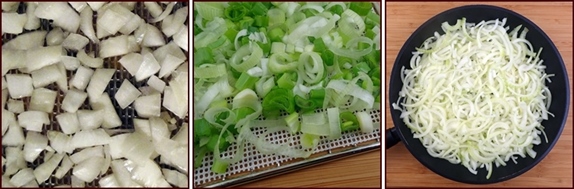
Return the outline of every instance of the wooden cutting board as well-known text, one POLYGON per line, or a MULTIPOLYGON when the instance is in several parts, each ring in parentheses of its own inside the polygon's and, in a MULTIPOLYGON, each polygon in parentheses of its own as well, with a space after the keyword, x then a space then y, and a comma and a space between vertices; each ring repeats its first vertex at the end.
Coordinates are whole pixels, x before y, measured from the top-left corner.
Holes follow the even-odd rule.
MULTIPOLYGON (((572 146, 572 135, 573 129, 572 120, 572 105, 570 105, 567 124, 558 142, 547 157, 534 168, 520 176, 502 183, 487 185, 471 185, 459 183, 446 179, 429 170, 417 161, 401 143, 386 151, 386 187, 410 186, 429 187, 437 186, 454 187, 557 187, 573 187, 572 146)), ((469 4, 485 4, 480 2, 467 2, 463 3, 443 2, 426 3, 422 2, 387 2, 386 7, 386 49, 386 90, 388 95, 388 84, 390 75, 397 53, 409 36, 423 23, 433 16, 451 8, 469 4)), ((566 65, 570 84, 572 86, 573 65, 572 58, 572 2, 488 2, 488 4, 500 6, 522 14, 542 28, 553 41, 559 50, 566 65)), ((390 112, 386 108, 386 128, 394 127, 390 116, 390 112)), ((571 86, 570 98, 572 103, 572 88, 571 86)), ((386 107, 389 107, 388 100, 386 100, 386 107)))

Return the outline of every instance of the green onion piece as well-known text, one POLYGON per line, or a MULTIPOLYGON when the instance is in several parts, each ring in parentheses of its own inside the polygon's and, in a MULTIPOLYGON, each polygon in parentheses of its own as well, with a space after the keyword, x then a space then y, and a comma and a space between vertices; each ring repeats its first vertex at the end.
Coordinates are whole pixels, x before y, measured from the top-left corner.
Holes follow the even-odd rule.
POLYGON ((291 133, 293 134, 297 133, 300 129, 299 115, 297 112, 293 112, 285 118, 285 120, 287 124, 290 129, 291 133))
POLYGON ((358 74, 356 73, 361 72, 368 73, 371 69, 367 63, 365 62, 361 62, 353 66, 352 71, 354 74, 358 74))
MULTIPOLYGON (((279 78, 277 81, 277 86, 281 88, 289 89, 290 90, 294 88, 296 83, 293 81, 293 77, 291 73, 283 73, 279 78)), ((297 73, 292 73, 295 74, 297 73)))
POLYGON ((286 19, 286 17, 285 12, 281 10, 276 8, 273 8, 268 10, 267 14, 269 18, 269 26, 273 26, 278 24, 282 24, 285 23, 286 19))
POLYGON ((268 25, 268 17, 259 15, 256 15, 254 21, 255 19, 254 25, 258 27, 267 27, 268 25))
POLYGON ((350 7, 348 7, 359 15, 361 16, 365 16, 373 9, 373 5, 369 2, 351 2, 350 7))
POLYGON ((292 90, 285 89, 283 88, 275 87, 267 94, 263 100, 262 106, 263 110, 262 113, 266 118, 275 118, 279 116, 280 110, 284 110, 288 113, 292 113, 295 112, 295 108, 292 90))
POLYGON ((199 147, 199 152, 195 154, 197 154, 194 158, 194 168, 199 168, 201 165, 203 161, 204 157, 207 152, 207 148, 205 147, 201 147, 200 149, 199 147))
POLYGON ((212 49, 208 47, 201 47, 203 48, 198 48, 194 54, 194 64, 197 66, 201 65, 205 63, 213 63, 214 61, 213 55, 212 53, 212 49))
POLYGON ((328 50, 324 50, 324 51, 320 53, 324 63, 328 66, 332 66, 334 63, 334 55, 335 57, 334 53, 328 50))
POLYGON ((222 160, 218 158, 214 158, 214 161, 211 169, 213 173, 223 174, 225 173, 229 164, 225 161, 222 161, 222 160))
POLYGON ((327 10, 335 14, 340 15, 342 14, 344 10, 343 7, 339 6, 333 6, 327 10))
POLYGON ((244 72, 253 67, 259 62, 263 56, 263 52, 261 48, 255 43, 252 44, 254 45, 248 44, 243 46, 238 49, 233 55, 230 59, 229 64, 230 65, 239 72, 244 72), (244 61, 244 57, 248 57, 245 59, 244 61))
POLYGON ((317 146, 319 142, 320 138, 320 136, 311 134, 303 133, 300 139, 301 146, 305 149, 313 148, 317 146))
POLYGON ((271 47, 271 52, 272 54, 279 53, 285 53, 285 51, 286 45, 284 43, 280 42, 272 42, 271 47))
MULTIPOLYGON (((324 99, 325 95, 325 90, 324 88, 320 88, 318 89, 311 89, 309 93, 309 98, 314 99, 320 99, 322 101, 324 99)), ((321 105, 322 107, 322 104, 321 105)))
POLYGON ((372 51, 368 54, 365 57, 365 58, 368 62, 370 67, 377 68, 381 66, 380 63, 381 62, 380 55, 381 52, 377 50, 373 50, 375 51, 372 51))
POLYGON ((248 14, 249 10, 240 4, 231 3, 230 2, 229 7, 226 8, 224 13, 225 17, 229 19, 234 22, 236 22, 242 20, 248 14))
POLYGON ((269 71, 273 73, 282 73, 295 70, 299 66, 300 62, 294 60, 289 54, 285 53, 275 53, 270 56, 268 66, 269 71))
POLYGON ((260 2, 255 2, 257 3, 254 3, 252 8, 250 12, 251 13, 254 15, 257 15, 262 16, 266 14, 267 14, 268 9, 264 4, 260 2))
POLYGON ((285 34, 285 33, 281 28, 277 27, 275 28, 270 30, 268 36, 269 34, 269 39, 273 42, 282 42, 282 39, 285 34))
POLYGON ((194 120, 194 126, 193 124, 194 134, 201 137, 206 136, 210 136, 216 133, 215 128, 213 128, 209 122, 203 118, 202 119, 198 119, 194 120))
POLYGON ((317 52, 321 52, 326 50, 327 48, 322 38, 316 38, 313 42, 314 46, 313 51, 317 52))
POLYGON ((195 67, 193 71, 194 71, 194 78, 204 79, 209 78, 215 78, 220 77, 226 74, 226 68, 225 64, 209 64, 209 66, 195 67))
POLYGON ((349 111, 345 111, 340 113, 340 119, 342 119, 342 121, 341 128, 342 132, 355 130, 358 129, 359 129, 359 123, 357 118, 353 113, 349 111))
POLYGON ((235 122, 237 122, 242 119, 251 114, 255 112, 256 111, 249 107, 242 107, 233 110, 236 116, 235 122))
POLYGON ((225 43, 226 39, 227 38, 222 36, 220 37, 214 42, 208 45, 208 47, 212 49, 216 49, 220 47, 225 43))
POLYGON ((243 72, 238 79, 235 84, 235 87, 237 91, 241 91, 245 89, 253 89, 253 88, 258 80, 258 78, 256 77, 250 76, 247 72, 243 72))
POLYGON ((236 36, 237 35, 239 31, 237 30, 237 26, 233 23, 234 22, 228 19, 225 19, 227 27, 227 29, 225 33, 225 35, 230 41, 234 41, 236 36))
POLYGON ((253 25, 253 24, 255 21, 253 18, 249 17, 244 17, 240 22, 239 20, 238 27, 241 29, 246 29, 253 25))
POLYGON ((256 43, 260 46, 260 47, 262 50, 264 55, 266 56, 270 54, 271 50, 271 44, 268 40, 267 43, 259 42, 256 43))
POLYGON ((230 143, 226 140, 225 140, 227 133, 226 131, 220 139, 218 134, 211 135, 208 142, 206 146, 209 151, 213 152, 217 145, 218 139, 219 141, 219 145, 218 147, 220 151, 222 151, 226 149, 230 146, 230 143))
POLYGON ((317 102, 319 102, 316 100, 306 99, 298 95, 295 95, 295 104, 297 108, 302 114, 306 114, 307 113, 312 112, 316 109, 320 107, 317 102))
POLYGON ((227 100, 214 100, 214 102, 213 100, 209 106, 209 108, 220 107, 226 108, 228 107, 228 103, 227 100))
POLYGON ((223 15, 223 4, 219 2, 199 2, 195 4, 199 15, 201 15, 203 19, 208 20, 212 20, 217 17, 222 17, 223 15))

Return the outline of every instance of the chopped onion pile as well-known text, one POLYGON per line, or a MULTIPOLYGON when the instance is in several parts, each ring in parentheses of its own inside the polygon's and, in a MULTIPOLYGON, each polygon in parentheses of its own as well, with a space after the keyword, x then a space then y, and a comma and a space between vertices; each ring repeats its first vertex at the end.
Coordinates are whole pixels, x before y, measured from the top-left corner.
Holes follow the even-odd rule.
POLYGON ((104 187, 188 187, 188 181, 188 90, 188 28, 189 8, 186 3, 91 2, 2 2, 2 143, 3 149, 2 164, 3 170, 2 187, 80 187, 97 185, 104 187), (63 179, 72 182, 54 186, 54 179, 63 179), (150 15, 141 18, 142 9, 148 9, 150 15))
MULTIPOLYGON (((201 2, 194 7, 194 62, 194 167, 201 167, 205 154, 213 154, 212 172, 223 174, 229 165, 243 159, 244 143, 252 143, 262 154, 274 154, 305 159, 311 155, 322 137, 329 139, 339 139, 343 133, 358 130, 368 133, 375 131, 369 111, 380 106, 380 17, 369 2, 336 3, 320 2, 237 2, 223 3, 201 2), (300 146, 271 142, 262 137, 275 132, 288 132, 301 136, 300 146), (237 150, 231 156, 223 154, 231 144, 236 144, 237 150), (266 132, 259 136, 251 130, 257 127, 267 128, 266 132), (321 113, 315 110, 328 110, 321 113)), ((182 61, 176 56, 166 55, 161 66, 176 65, 182 61)), ((173 22, 182 20, 176 15, 164 18, 173 22)), ((170 28, 161 28, 174 34, 174 38, 180 33, 170 28)), ((161 68, 160 75, 171 68, 161 68)), ((132 64, 130 59, 126 59, 125 64, 132 64)), ((155 84, 159 89, 163 86, 159 83, 155 84)))
POLYGON ((525 37, 529 29, 519 26, 511 30, 506 24, 506 18, 467 24, 463 17, 454 26, 445 21, 442 25, 443 34, 436 33, 429 38, 414 52, 410 64, 410 69, 402 68, 401 77, 403 84, 399 99, 392 105, 395 110, 401 111, 401 118, 414 134, 414 138, 419 138, 431 156, 444 159, 454 164, 462 164, 473 174, 477 174, 477 169, 484 168, 488 171, 486 178, 490 178, 494 167, 505 166, 510 159, 516 164, 519 156, 535 158, 537 154, 532 147, 542 142, 541 133, 548 143, 541 121, 548 119, 548 115, 554 116, 548 111, 551 101, 551 94, 545 83, 554 74, 546 74, 543 60, 539 58, 542 48, 537 51, 525 37))

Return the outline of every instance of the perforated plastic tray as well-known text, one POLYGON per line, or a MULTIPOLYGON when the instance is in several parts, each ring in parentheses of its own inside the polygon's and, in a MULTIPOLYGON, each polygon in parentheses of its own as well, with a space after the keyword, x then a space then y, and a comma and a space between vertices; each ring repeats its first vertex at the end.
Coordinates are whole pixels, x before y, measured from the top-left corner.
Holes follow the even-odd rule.
MULTIPOLYGON (((117 69, 105 90, 110 97, 117 113, 122 121, 122 126, 113 129, 124 129, 127 131, 134 131, 133 119, 138 117, 136 112, 132 104, 124 109, 119 106, 114 96, 124 79, 128 80, 137 88, 147 85, 147 80, 136 82, 134 77, 131 76, 128 71, 124 69, 118 61, 122 56, 117 56, 104 59, 103 68, 108 68, 117 69)), ((66 111, 61 109, 61 104, 64 97, 63 91, 59 90, 58 86, 54 83, 47 86, 45 88, 58 92, 53 113, 49 114, 50 121, 50 125, 44 125, 42 134, 46 135, 48 130, 62 131, 61 130, 55 116, 66 111)), ((62 185, 71 185, 71 170, 61 179, 57 179, 52 175, 48 180, 43 183, 39 183, 39 187, 52 187, 62 185)), ((137 2, 133 12, 148 22, 152 19, 142 2, 137 2)), ((162 106, 161 111, 165 111, 169 113, 171 117, 176 119, 176 126, 179 127, 172 132, 171 137, 179 130, 183 123, 189 123, 189 118, 180 119, 162 106)), ((28 167, 33 169, 42 164, 46 151, 43 151, 40 155, 34 162, 28 163, 28 167)), ((85 187, 97 187, 99 179, 104 177, 112 173, 110 168, 107 173, 99 176, 93 181, 89 183, 85 183, 85 187)), ((85 47, 87 53, 93 52, 97 55, 99 50, 98 45, 91 42, 85 47)), ((53 28, 48 20, 41 19, 41 26, 39 30, 44 30, 49 31, 53 28)), ((172 15, 175 11, 188 5, 188 2, 177 2, 171 13, 172 15)), ((4 34, 2 37, 2 44, 6 43, 18 35, 4 34)), ((20 3, 18 9, 18 13, 25 13, 26 7, 24 3, 20 3)), ((30 97, 26 97, 21 99, 24 103, 26 111, 28 108, 30 97)), ((160 164, 159 157, 154 160, 159 164, 161 168, 176 169, 166 165, 160 164)), ((80 109, 90 109, 87 99, 80 109)), ((67 71, 68 83, 75 71, 67 71)), ((161 29, 161 22, 149 23, 157 27, 161 29)), ((96 28, 96 20, 97 16, 94 11, 93 22, 96 28)), ((67 56, 75 56, 77 53, 68 51, 67 56)), ((16 70, 10 70, 9 73, 22 73, 16 70)), ((104 39, 120 35, 120 33, 103 38, 104 39)), ((168 84, 170 77, 162 79, 168 84)), ((159 3, 164 10, 166 5, 159 3)), ((186 53, 187 58, 189 61, 189 54, 186 53)), ((32 32, 25 30, 23 33, 32 32)), ((3 145, 2 152, 6 149, 3 145)), ((169 37, 164 40, 170 41, 169 37)), ((152 50, 158 49, 154 47, 152 50)))
MULTIPOLYGON (((210 171, 213 164, 213 153, 206 154, 200 167, 194 170, 193 179, 193 185, 197 187, 222 187, 237 186, 251 182, 275 176, 331 161, 370 151, 380 150, 381 144, 380 140, 381 136, 380 128, 382 115, 379 107, 368 111, 371 116, 373 124, 376 128, 372 133, 362 133, 359 131, 345 132, 339 139, 329 140, 323 137, 311 156, 307 159, 297 158, 293 158, 277 155, 265 155, 258 152, 253 144, 246 144, 243 159, 236 163, 229 165, 227 172, 224 174, 217 174, 210 171)), ((266 136, 261 135, 267 130, 257 126, 253 126, 252 132, 259 137, 265 137, 266 140, 276 144, 288 144, 292 146, 299 146, 300 133, 294 135, 285 131, 273 133, 266 136)), ((225 157, 231 157, 238 147, 234 143, 220 156, 225 157)), ((374 10, 380 15, 380 3, 373 3, 374 10)), ((315 110, 317 112, 326 110, 315 110)))

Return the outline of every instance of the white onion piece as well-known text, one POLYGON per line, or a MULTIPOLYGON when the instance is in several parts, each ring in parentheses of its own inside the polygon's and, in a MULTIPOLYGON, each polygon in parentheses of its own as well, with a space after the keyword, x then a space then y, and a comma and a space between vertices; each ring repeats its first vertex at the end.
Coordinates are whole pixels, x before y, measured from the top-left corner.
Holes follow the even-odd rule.
POLYGON ((43 125, 45 124, 49 124, 50 122, 48 115, 46 112, 36 111, 27 111, 20 113, 18 116, 18 124, 25 128, 29 131, 34 131, 41 132, 43 129, 43 125))
POLYGON ((19 146, 24 144, 25 140, 23 132, 22 127, 16 124, 13 124, 9 125, 6 133, 2 138, 2 145, 5 146, 19 146))
POLYGON ((80 65, 80 61, 75 57, 69 56, 62 56, 61 58, 61 62, 64 66, 66 70, 72 71, 77 69, 80 65))
POLYGON ((189 141, 189 132, 188 127, 189 127, 187 123, 184 123, 180 128, 178 131, 171 139, 182 144, 188 145, 189 141))
POLYGON ((6 77, 2 77, 2 82, 1 86, 2 90, 7 89, 7 84, 5 78, 6 77))
POLYGON ((162 168, 162 172, 167 182, 179 187, 186 188, 188 187, 188 183, 189 181, 187 176, 177 171, 168 169, 162 168))
POLYGON ((81 124, 80 123, 81 130, 89 130, 99 128, 102 124, 104 120, 104 110, 79 110, 75 113, 77 113, 78 120, 81 124))
POLYGON ((43 46, 47 31, 32 31, 34 32, 30 32, 19 35, 15 38, 9 41, 2 46, 4 52, 4 48, 7 48, 17 50, 26 50, 34 48, 43 46))
POLYGON ((121 146, 123 150, 122 151, 123 156, 132 161, 137 162, 144 162, 149 159, 154 151, 154 147, 149 137, 146 137, 145 135, 138 132, 130 133, 124 140, 121 146))
POLYGON ((4 167, 5 162, 6 164, 6 160, 2 155, 2 162, 1 166, 4 167))
POLYGON ((17 100, 9 99, 7 103, 8 111, 15 113, 20 113, 24 111, 24 102, 21 100, 17 100))
POLYGON ((185 59, 181 59, 169 54, 164 58, 164 59, 161 64, 161 68, 159 72, 159 76, 160 78, 164 78, 169 75, 180 65, 185 61, 185 59))
POLYGON ((102 129, 97 129, 93 130, 83 130, 76 133, 74 135, 71 140, 72 144, 75 148, 81 148, 99 145, 104 145, 109 143, 111 139, 111 137, 102 129))
MULTIPOLYGON (((2 187, 4 188, 15 187, 10 181, 10 179, 8 175, 4 174, 3 176, 2 174, 2 187)), ((1 3, 4 4, 4 2, 1 3)))
POLYGON ((99 166, 104 163, 104 159, 105 158, 96 156, 97 157, 91 157, 83 161, 78 164, 73 168, 72 173, 75 176, 79 179, 85 182, 91 182, 98 176, 100 172, 99 170, 99 166))
POLYGON ((148 54, 142 54, 143 58, 143 61, 140 66, 135 76, 136 77, 136 81, 141 81, 146 79, 158 72, 161 68, 161 67, 155 57, 150 53, 146 53, 148 54))
POLYGON ((4 155, 6 155, 6 159, 5 170, 2 175, 8 175, 6 176, 12 175, 19 171, 20 169, 27 168, 27 165, 25 159, 24 161, 24 156, 21 145, 17 147, 6 147, 5 152, 4 150, 4 155))
POLYGON ((73 163, 68 156, 69 155, 64 155, 62 162, 59 168, 57 169, 55 174, 54 175, 55 177, 59 179, 63 178, 63 176, 67 174, 67 172, 71 169, 74 164, 73 163))
POLYGON ((141 95, 141 92, 136 88, 126 79, 125 78, 120 87, 114 96, 119 106, 123 109, 124 109, 128 106, 134 101, 141 95))
POLYGON ((87 3, 93 11, 97 11, 107 2, 87 2, 87 3))
POLYGON ((158 117, 152 117, 149 119, 150 127, 150 133, 154 142, 158 140, 160 140, 164 138, 169 138, 169 137, 171 133, 170 133, 164 120, 158 117))
POLYGON ((179 9, 173 14, 168 16, 163 20, 161 25, 162 27, 162 32, 168 37, 169 37, 175 34, 179 31, 180 31, 182 26, 184 26, 184 23, 187 18, 189 14, 188 8, 187 6, 179 9))
POLYGON ((44 88, 38 88, 33 91, 29 106, 29 110, 33 110, 42 111, 48 113, 52 113, 57 95, 57 92, 44 88))
POLYGON ((33 162, 47 146, 48 145, 48 141, 47 137, 38 132, 30 131, 28 131, 26 137, 26 141, 24 147, 24 157, 27 162, 33 162))
POLYGON ((75 33, 78 29, 80 24, 80 17, 76 11, 65 2, 43 2, 38 4, 38 6, 34 12, 37 17, 45 19, 53 20, 53 26, 59 26, 63 29, 67 31, 75 33))
POLYGON ((25 68, 26 66, 26 52, 28 51, 22 50, 17 50, 5 48, 3 48, 2 51, 2 74, 3 76, 7 74, 9 70, 14 69, 18 69, 25 68))
POLYGON ((130 19, 127 22, 127 23, 120 28, 119 32, 125 35, 131 34, 133 32, 145 21, 136 14, 132 14, 130 19))
POLYGON ((68 89, 68 81, 66 71, 65 65, 64 67, 63 63, 58 63, 57 66, 60 73, 60 74, 65 77, 59 77, 61 78, 57 80, 56 83, 59 89, 65 93, 67 93, 68 89))
POLYGON ((135 53, 130 53, 123 56, 122 57, 119 61, 120 64, 133 76, 136 74, 140 67, 143 61, 143 57, 141 54, 135 53))
POLYGON ((33 81, 33 85, 35 88, 44 87, 59 80, 61 77, 65 77, 66 76, 62 75, 58 69, 57 65, 49 65, 37 70, 31 72, 31 74, 33 81))
POLYGON ((39 188, 39 186, 37 182, 35 181, 37 180, 33 180, 29 182, 22 186, 22 188, 39 188))
POLYGON ((121 187, 119 183, 114 174, 110 174, 106 176, 100 179, 99 179, 98 183, 100 187, 121 187))
POLYGON ((113 76, 115 72, 115 69, 96 69, 90 80, 90 82, 86 90, 90 99, 99 99, 101 95, 102 95, 110 80, 113 76))
MULTIPOLYGON (((176 3, 174 2, 170 2, 167 6, 166 8, 161 14, 150 21, 151 23, 155 23, 161 21, 165 18, 170 14, 171 11, 172 13, 173 7, 174 7, 176 3)), ((187 9, 186 7, 185 9, 187 9)))
POLYGON ((57 121, 63 133, 68 134, 72 134, 78 131, 79 129, 79 122, 76 113, 72 113, 64 112, 66 113, 62 113, 56 116, 57 121))
POLYGON ((17 125, 16 119, 14 113, 9 111, 5 109, 3 109, 2 112, 2 136, 5 134, 8 129, 9 126, 12 125, 17 125))
POLYGON ((145 47, 153 47, 162 46, 166 44, 163 35, 159 29, 154 26, 150 24, 142 24, 144 25, 140 25, 140 27, 144 27, 145 32, 141 45, 145 47))
POLYGON ((48 131, 47 133, 50 144, 51 147, 58 153, 72 153, 75 148, 72 144, 71 141, 71 137, 61 132, 55 131, 48 131))
POLYGON ((89 42, 89 39, 83 36, 78 34, 72 33, 66 37, 62 43, 62 46, 67 49, 70 50, 78 51, 83 49, 89 42))
POLYGON ((153 117, 158 117, 160 116, 161 104, 161 95, 158 93, 155 94, 138 97, 134 102, 134 107, 136 111, 138 116, 146 118, 153 117))
MULTIPOLYGON (((96 35, 98 39, 101 39, 112 35, 112 34, 108 32, 101 27, 97 27, 95 29, 96 31, 96 35)), ((97 16, 98 18, 101 17, 101 14, 98 14, 97 16)))
POLYGON ((94 72, 92 69, 84 67, 85 66, 79 66, 74 76, 70 82, 71 86, 74 86, 76 89, 85 90, 88 84, 90 79, 92 76, 94 72))
POLYGON ((11 178, 10 181, 14 186, 19 187, 23 186, 34 179, 33 170, 30 168, 26 168, 22 169, 11 178))
MULTIPOLYGON (((111 137, 111 140, 109 144, 109 153, 112 159, 118 159, 123 157, 122 151, 123 151, 122 145, 126 137, 130 135, 128 134, 121 134, 111 137)), ((135 120, 134 123, 135 125, 135 120)))
POLYGON ((85 2, 68 2, 70 5, 71 6, 78 12, 81 12, 89 5, 85 2))
POLYGON ((161 93, 162 93, 165 87, 166 83, 157 77, 158 76, 153 75, 148 79, 147 83, 149 86, 161 93))
POLYGON ((188 83, 186 74, 181 74, 176 77, 169 82, 169 86, 164 91, 164 100, 162 105, 177 116, 183 119, 187 113, 188 109, 188 101, 189 101, 187 93, 188 89, 188 83), (178 77, 179 79, 184 81, 178 81, 178 77))
POLYGON ((97 44, 100 42, 97 36, 93 26, 93 18, 92 20, 93 15, 93 11, 89 9, 85 9, 81 11, 80 12, 80 19, 81 17, 80 29, 84 34, 88 38, 93 42, 97 44))
POLYGON ((152 17, 157 18, 160 14, 161 16, 162 10, 161 6, 160 6, 155 2, 145 2, 142 4, 144 4, 149 13, 152 17))
POLYGON ((23 32, 24 25, 26 24, 27 18, 26 14, 10 13, 2 13, 2 33, 17 34, 19 34, 23 32))
POLYGON ((85 160, 90 158, 93 157, 104 157, 103 146, 93 146, 95 147, 86 148, 80 151, 75 153, 69 157, 71 161, 75 164, 78 164, 85 160))
POLYGON ((182 26, 179 31, 173 35, 173 39, 175 44, 176 44, 180 47, 186 51, 188 51, 189 43, 189 34, 188 27, 186 26, 182 26))
POLYGON ((100 170, 100 174, 106 174, 110 167, 111 161, 111 156, 109 152, 110 151, 110 147, 109 144, 103 147, 104 153, 104 163, 101 167, 100 170))
POLYGON ((117 33, 131 18, 133 14, 133 13, 124 7, 118 4, 112 4, 106 9, 102 11, 104 12, 99 12, 97 13, 102 15, 98 17, 96 24, 96 27, 99 27, 107 31, 108 33, 113 34, 117 33))
POLYGON ((53 29, 47 33, 46 38, 46 44, 49 46, 61 45, 65 38, 63 30, 60 28, 55 28, 53 29))
POLYGON ((140 45, 137 42, 136 37, 135 39, 134 35, 130 35, 127 37, 128 41, 128 53, 133 52, 138 52, 142 49, 140 49, 140 45))
POLYGON ((66 94, 62 102, 61 107, 64 110, 68 112, 73 113, 77 111, 87 98, 88 94, 82 91, 75 89, 70 89, 66 94))
MULTIPOLYGON (((45 162, 49 160, 55 153, 55 151, 51 151, 45 150, 48 152, 44 153, 43 161, 45 162)), ((51 147, 47 146, 46 149, 48 149, 48 148, 52 150, 53 150, 51 147)))
POLYGON ((132 179, 136 182, 143 185, 145 187, 171 187, 163 177, 159 166, 153 161, 149 159, 145 159, 147 160, 138 163, 126 161, 125 165, 129 171, 131 167, 131 171, 132 179))
POLYGON ((127 168, 123 165, 128 161, 120 160, 113 160, 111 163, 111 167, 113 172, 116 177, 116 179, 122 187, 141 187, 141 185, 137 183, 133 180, 131 179, 131 175, 127 168))
POLYGON ((95 68, 99 68, 103 67, 103 59, 101 58, 95 58, 90 56, 86 54, 84 50, 82 49, 83 50, 79 50, 77 54, 77 59, 84 65, 88 67, 95 68))
POLYGON ((132 11, 135 9, 135 6, 137 2, 120 2, 119 4, 123 6, 129 10, 132 11))
POLYGON ((26 2, 26 10, 27 20, 24 26, 24 29, 29 30, 35 30, 39 28, 40 28, 40 19, 37 17, 36 17, 34 13, 37 6, 37 4, 32 2, 26 2))
POLYGON ((19 99, 23 97, 27 97, 32 95, 33 91, 32 79, 29 75, 25 74, 7 74, 5 77, 6 79, 8 91, 12 99, 19 99))
POLYGON ((60 46, 49 46, 45 47, 40 47, 31 49, 27 51, 26 52, 26 66, 29 72, 34 71, 49 65, 55 64, 61 61, 61 59, 63 52, 63 48, 60 46))
POLYGON ((74 188, 84 188, 85 186, 85 182, 77 177, 78 176, 72 175, 71 178, 71 187, 74 188))
POLYGON ((374 129, 371 117, 367 112, 357 112, 355 114, 359 123, 360 128, 363 133, 371 133, 374 129))
POLYGON ((121 126, 122 123, 118 115, 114 106, 111 101, 110 97, 107 93, 103 93, 100 98, 95 101, 90 100, 90 104, 93 110, 102 110, 105 112, 103 113, 104 119, 102 125, 103 128, 112 128, 116 127, 121 126))
MULTIPOLYGON (((172 140, 168 138, 160 138, 155 140, 158 142, 154 142, 156 152, 160 154, 163 160, 164 158, 170 164, 186 173, 188 172, 189 156, 188 150, 188 146, 177 142, 172 140)), ((152 135, 156 133, 152 133, 152 135)))
POLYGON ((154 56, 158 62, 163 62, 163 61, 168 54, 172 55, 180 59, 187 59, 187 58, 183 51, 178 46, 175 42, 172 41, 167 44, 163 46, 156 49, 153 53, 154 56))
POLYGON ((54 155, 47 161, 46 161, 37 167, 33 172, 37 182, 40 183, 44 182, 44 181, 48 180, 48 179, 56 168, 64 156, 64 154, 59 153, 54 155))
POLYGON ((2 10, 8 12, 12 12, 16 11, 18 7, 20 2, 2 2, 2 10))
POLYGON ((150 124, 149 120, 145 119, 134 118, 133 120, 135 132, 137 132, 143 134, 147 137, 150 138, 152 137, 151 132, 150 124))
POLYGON ((107 38, 109 39, 102 40, 100 44, 99 55, 101 58, 105 58, 110 57, 123 55, 128 53, 129 52, 128 43, 128 36, 126 35, 122 35, 114 37, 107 38))

